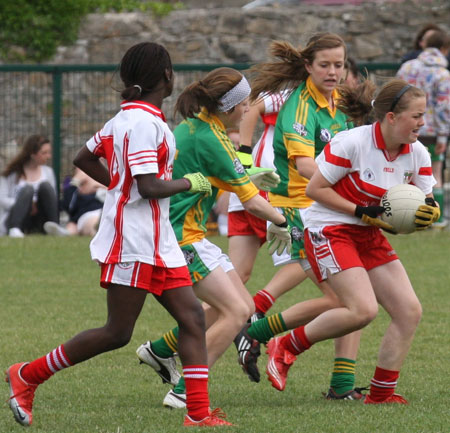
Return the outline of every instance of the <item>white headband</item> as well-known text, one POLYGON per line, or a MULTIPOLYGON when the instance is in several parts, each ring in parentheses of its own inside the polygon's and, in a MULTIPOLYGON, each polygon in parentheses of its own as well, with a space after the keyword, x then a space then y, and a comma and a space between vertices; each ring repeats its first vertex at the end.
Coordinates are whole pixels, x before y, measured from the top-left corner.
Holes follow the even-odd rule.
POLYGON ((222 104, 218 106, 218 111, 223 112, 227 112, 240 103, 250 95, 251 89, 249 84, 245 77, 243 76, 240 82, 221 97, 219 101, 222 104))

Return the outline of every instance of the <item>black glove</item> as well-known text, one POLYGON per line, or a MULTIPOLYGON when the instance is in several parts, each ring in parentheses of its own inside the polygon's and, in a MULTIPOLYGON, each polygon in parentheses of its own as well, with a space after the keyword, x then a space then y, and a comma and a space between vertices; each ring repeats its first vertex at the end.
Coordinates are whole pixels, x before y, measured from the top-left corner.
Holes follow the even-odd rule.
POLYGON ((359 217, 362 221, 373 226, 380 228, 389 233, 393 234, 397 234, 394 229, 391 225, 381 220, 378 216, 382 214, 385 210, 385 208, 381 206, 361 206, 357 205, 355 211, 355 216, 359 217))

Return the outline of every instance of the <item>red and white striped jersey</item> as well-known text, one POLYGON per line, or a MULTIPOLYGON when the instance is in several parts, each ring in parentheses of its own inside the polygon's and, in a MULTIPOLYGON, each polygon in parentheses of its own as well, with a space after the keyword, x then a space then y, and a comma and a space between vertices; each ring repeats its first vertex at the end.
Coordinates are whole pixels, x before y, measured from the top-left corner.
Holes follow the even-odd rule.
MULTIPOLYGON (((432 193, 432 187, 436 182, 432 174, 431 161, 428 151, 419 141, 409 144, 404 144, 400 152, 395 158, 391 159, 386 149, 379 122, 372 125, 361 126, 347 131, 339 132, 326 146, 322 152, 316 159, 321 174, 333 185, 333 189, 341 196, 354 203, 362 206, 379 205, 381 197, 389 188, 402 183, 413 184, 427 194, 432 193)), ((329 208, 315 201, 311 206, 306 214, 304 223, 306 227, 319 227, 331 225, 348 224, 367 225, 358 218, 329 208)))
MULTIPOLYGON (((292 91, 290 90, 284 90, 277 93, 261 95, 265 104, 264 114, 261 115, 261 119, 264 125, 264 129, 261 136, 253 148, 252 154, 254 166, 258 167, 271 168, 275 170, 274 161, 273 163, 274 157, 273 142, 274 130, 278 114, 283 104, 287 99, 292 91)), ((228 212, 244 210, 244 208, 236 194, 231 194, 230 196, 228 212)), ((260 195, 267 199, 268 197, 268 193, 264 191, 260 191, 260 195)))
POLYGON ((138 261, 153 265, 172 268, 187 265, 179 247, 169 219, 169 210, 170 198, 158 199, 143 199, 138 191, 135 176, 155 173, 159 179, 168 180, 172 179, 173 162, 175 154, 175 139, 166 122, 164 115, 160 109, 148 103, 140 101, 122 102, 120 112, 106 123, 85 145, 95 155, 106 158, 111 180, 107 193, 98 232, 91 242, 90 246, 92 258, 102 263, 118 263, 138 261))

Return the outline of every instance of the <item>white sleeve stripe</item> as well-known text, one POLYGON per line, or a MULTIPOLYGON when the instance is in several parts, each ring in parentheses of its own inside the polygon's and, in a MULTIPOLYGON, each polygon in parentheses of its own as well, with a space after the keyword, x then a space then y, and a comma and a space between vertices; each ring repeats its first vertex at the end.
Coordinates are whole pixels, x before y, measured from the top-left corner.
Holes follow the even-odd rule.
POLYGON ((129 158, 129 162, 135 162, 144 159, 151 159, 156 161, 157 160, 157 156, 155 155, 144 155, 146 156, 142 156, 134 158, 129 158))
POLYGON ((144 150, 136 152, 133 153, 129 153, 129 157, 138 155, 142 154, 151 153, 157 154, 157 150, 144 150))
POLYGON ((156 160, 150 161, 152 160, 145 161, 145 160, 143 161, 134 163, 130 163, 129 166, 130 168, 136 166, 144 165, 151 164, 149 165, 154 165, 156 164, 156 160))

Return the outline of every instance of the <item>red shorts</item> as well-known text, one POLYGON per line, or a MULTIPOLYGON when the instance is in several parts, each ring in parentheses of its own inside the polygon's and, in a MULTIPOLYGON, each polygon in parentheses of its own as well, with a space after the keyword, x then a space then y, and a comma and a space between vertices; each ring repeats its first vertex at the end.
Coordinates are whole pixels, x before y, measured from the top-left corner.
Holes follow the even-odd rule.
POLYGON ((267 226, 267 222, 264 220, 255 216, 244 210, 240 211, 234 211, 228 213, 228 237, 233 236, 257 236, 260 241, 260 245, 264 244, 266 240, 267 226))
POLYGON ((128 263, 105 264, 101 263, 101 276, 100 283, 101 287, 106 288, 111 284, 116 284, 143 289, 160 297, 163 291, 180 287, 192 286, 192 282, 190 276, 187 266, 175 268, 170 268, 155 266, 146 263, 138 262, 126 262, 128 263))
POLYGON ((319 281, 326 279, 328 273, 334 274, 343 270, 355 267, 362 267, 368 270, 398 259, 397 255, 379 228, 346 224, 347 225, 328 226, 320 230, 313 230, 307 229, 305 232, 305 246, 309 262, 315 274, 319 281))

